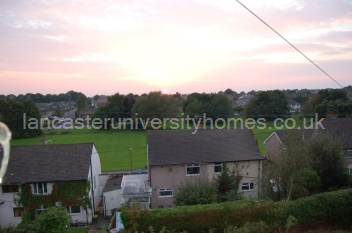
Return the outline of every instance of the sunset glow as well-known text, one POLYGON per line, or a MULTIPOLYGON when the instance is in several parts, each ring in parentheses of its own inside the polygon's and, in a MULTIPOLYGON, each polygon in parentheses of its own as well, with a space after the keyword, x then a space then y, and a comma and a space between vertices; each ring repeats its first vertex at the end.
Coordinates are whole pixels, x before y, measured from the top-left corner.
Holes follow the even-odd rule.
MULTIPOLYGON (((94 1, 75 0, 71 1, 30 1, 2 0, 0 6, 1 51, 0 56, 0 94, 50 93, 56 94, 74 90, 82 92, 89 96, 97 94, 131 93, 140 94, 161 89, 165 93, 216 92, 230 88, 236 91, 307 88, 340 88, 336 84, 235 1, 225 0, 213 1, 209 0, 165 1, 112 0, 94 1)), ((242 0, 243 3, 279 32, 344 86, 352 85, 352 2, 345 0, 267 0, 263 1, 249 0, 242 0)))

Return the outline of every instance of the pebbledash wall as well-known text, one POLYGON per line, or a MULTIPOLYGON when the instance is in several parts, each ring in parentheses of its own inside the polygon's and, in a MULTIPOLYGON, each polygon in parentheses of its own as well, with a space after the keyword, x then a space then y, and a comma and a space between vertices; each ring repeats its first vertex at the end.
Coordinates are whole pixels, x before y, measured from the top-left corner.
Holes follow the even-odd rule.
MULTIPOLYGON (((185 164, 174 165, 152 166, 150 169, 150 178, 152 190, 151 208, 162 207, 169 207, 174 206, 174 199, 173 195, 180 184, 189 181, 205 178, 210 180, 220 173, 215 173, 214 170, 215 163, 204 163, 200 165, 200 171, 199 175, 187 175, 187 165, 185 164), (172 189, 172 195, 160 196, 159 194, 160 190, 169 190, 172 189)), ((258 182, 261 180, 262 174, 262 160, 254 160, 250 161, 230 162, 222 163, 231 171, 233 170, 242 177, 239 186, 239 190, 245 198, 258 198, 259 186, 258 182), (243 186, 246 190, 241 190, 243 186)))

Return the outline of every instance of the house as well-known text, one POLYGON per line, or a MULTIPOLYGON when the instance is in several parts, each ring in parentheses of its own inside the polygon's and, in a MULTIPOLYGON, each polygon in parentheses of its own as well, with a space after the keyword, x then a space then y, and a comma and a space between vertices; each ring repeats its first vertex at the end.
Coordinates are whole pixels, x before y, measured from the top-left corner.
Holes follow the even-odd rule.
POLYGON ((120 176, 116 176, 118 177, 113 177, 108 179, 104 188, 103 189, 102 194, 104 211, 104 215, 105 217, 109 217, 113 215, 114 210, 120 209, 121 207, 121 189, 122 177, 120 176))
POLYGON ((122 190, 121 191, 121 204, 127 204, 129 201, 131 204, 135 202, 140 204, 148 208, 150 207, 150 201, 152 190, 150 186, 149 178, 148 174, 130 174, 126 175, 123 175, 121 186, 122 190))
POLYGON ((254 95, 250 93, 246 93, 248 94, 245 94, 239 97, 238 100, 234 101, 233 103, 233 107, 243 107, 247 105, 250 100, 254 98, 254 95))
POLYGON ((232 170, 242 177, 239 190, 247 198, 258 198, 259 185, 262 175, 262 160, 264 159, 261 155, 254 139, 248 129, 229 129, 227 130, 203 129, 194 134, 189 130, 158 130, 148 131, 147 137, 148 143, 148 160, 150 185, 153 190, 151 200, 151 208, 160 207, 169 207, 174 205, 174 193, 180 184, 186 182, 191 182, 198 179, 212 179, 225 168, 232 170))
POLYGON ((296 113, 301 111, 301 104, 298 102, 292 99, 289 99, 289 103, 290 113, 296 113))
POLYGON ((91 122, 91 121, 87 119, 91 119, 91 116, 95 113, 97 109, 95 108, 83 108, 81 109, 77 112, 77 116, 75 117, 85 120, 84 123, 86 125, 91 122))
POLYGON ((26 211, 35 216, 46 209, 49 205, 59 205, 66 206, 71 216, 71 222, 78 222, 89 223, 93 220, 94 210, 100 201, 101 195, 99 187, 99 175, 101 172, 100 160, 99 155, 93 143, 83 143, 79 144, 53 145, 40 145, 12 147, 7 172, 1 185, 0 190, 0 227, 6 227, 15 226, 20 223, 22 214, 26 211), (17 195, 25 195, 26 200, 36 200, 36 202, 29 201, 30 205, 25 206, 17 205, 14 200, 17 195), (84 209, 91 204, 91 208, 84 209))
POLYGON ((53 115, 54 111, 51 107, 51 104, 43 103, 36 103, 36 105, 40 111, 41 117, 41 118, 45 118, 50 117, 53 115))
MULTIPOLYGON (((304 139, 308 138, 315 133, 326 132, 340 139, 343 149, 347 165, 348 172, 352 175, 352 120, 347 118, 337 118, 333 119, 326 119, 322 121, 323 129, 301 129, 302 134, 301 134, 304 139)), ((288 130, 281 130, 279 131, 275 131, 266 138, 264 142, 265 146, 265 154, 266 158, 270 160, 275 161, 279 153, 280 147, 285 145, 288 136, 290 131, 288 130)))
POLYGON ((95 106, 97 108, 98 108, 106 105, 108 102, 107 98, 100 98, 96 101, 95 106))
MULTIPOLYGON (((280 152, 281 147, 285 146, 289 137, 291 136, 289 132, 293 132, 293 130, 280 130, 272 132, 268 137, 267 137, 263 143, 265 144, 265 157, 270 160, 272 161, 276 161, 280 152)), ((296 134, 293 136, 297 136, 298 135, 303 137, 301 138, 307 138, 311 136, 313 132, 313 130, 305 129, 307 130, 301 129, 303 130, 299 130, 300 134, 296 134)))

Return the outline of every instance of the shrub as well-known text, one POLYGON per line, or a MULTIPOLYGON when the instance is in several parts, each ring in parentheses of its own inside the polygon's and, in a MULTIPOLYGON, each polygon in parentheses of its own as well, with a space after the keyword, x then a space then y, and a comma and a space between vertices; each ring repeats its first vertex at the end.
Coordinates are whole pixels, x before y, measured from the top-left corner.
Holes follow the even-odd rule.
POLYGON ((328 193, 323 193, 304 198, 301 198, 294 201, 273 203, 269 202, 250 200, 243 200, 231 202, 225 202, 217 204, 186 206, 164 209, 154 209, 150 211, 139 208, 125 208, 121 215, 122 221, 125 227, 129 232, 142 231, 147 232, 151 225, 156 232, 160 231, 165 227, 167 231, 190 231, 195 232, 204 231, 208 231, 209 229, 220 230, 228 229, 230 225, 234 229, 240 230, 251 229, 257 227, 261 224, 265 224, 268 228, 281 227, 290 227, 294 224, 310 223, 319 220, 323 220, 351 227, 350 219, 352 219, 352 189, 347 189, 328 193))
POLYGON ((178 206, 188 205, 207 204, 214 203, 216 202, 217 194, 217 188, 215 183, 206 179, 196 179, 183 183, 181 183, 176 192, 174 196, 175 200, 175 204, 178 206))

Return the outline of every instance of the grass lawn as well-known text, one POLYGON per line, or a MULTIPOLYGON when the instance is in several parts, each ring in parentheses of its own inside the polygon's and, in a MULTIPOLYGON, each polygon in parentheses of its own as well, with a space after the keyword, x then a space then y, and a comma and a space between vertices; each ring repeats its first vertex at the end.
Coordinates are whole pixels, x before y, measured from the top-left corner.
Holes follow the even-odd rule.
POLYGON ((68 229, 68 233, 87 233, 88 231, 88 229, 87 228, 77 227, 72 227, 68 229))
MULTIPOLYGON (((53 144, 66 144, 75 143, 94 142, 101 159, 102 171, 131 170, 131 154, 132 156, 132 169, 141 169, 145 167, 147 162, 146 153, 146 135, 145 131, 139 130, 112 130, 110 131, 90 129, 72 129, 68 130, 52 130, 44 131, 45 140, 51 140, 53 144)), ((42 137, 41 135, 40 137, 21 139, 12 140, 10 144, 14 146, 25 145, 37 145, 42 137)))

